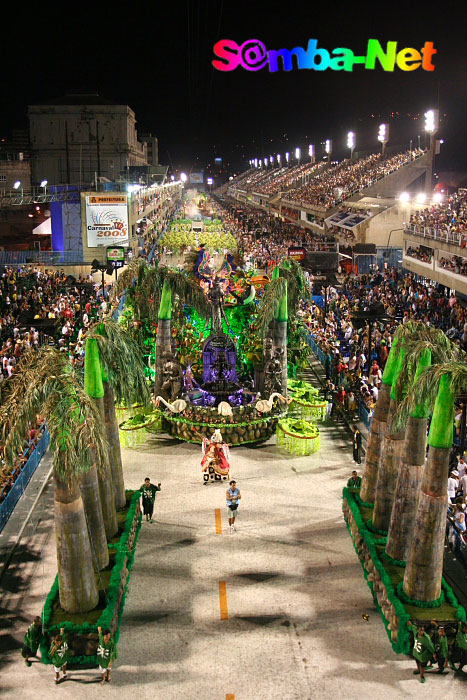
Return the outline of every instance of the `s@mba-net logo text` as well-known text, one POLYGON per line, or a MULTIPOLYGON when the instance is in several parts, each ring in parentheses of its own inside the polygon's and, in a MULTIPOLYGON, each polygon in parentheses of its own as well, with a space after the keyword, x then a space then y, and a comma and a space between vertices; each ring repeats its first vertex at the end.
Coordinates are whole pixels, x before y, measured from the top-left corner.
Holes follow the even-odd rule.
POLYGON ((238 66, 248 71, 259 71, 267 66, 270 73, 281 70, 290 71, 294 68, 319 71, 330 70, 352 72, 355 65, 362 65, 365 69, 374 70, 378 64, 385 71, 394 71, 396 67, 403 71, 413 71, 421 68, 427 71, 434 71, 433 57, 437 52, 432 41, 426 41, 420 49, 407 47, 399 49, 397 41, 387 41, 385 48, 378 39, 368 39, 366 53, 357 56, 352 49, 340 47, 330 50, 318 46, 318 39, 309 39, 307 48, 297 47, 290 49, 267 50, 265 44, 256 39, 247 40, 241 44, 229 39, 221 39, 214 45, 213 50, 217 58, 211 62, 218 71, 234 71, 238 66))

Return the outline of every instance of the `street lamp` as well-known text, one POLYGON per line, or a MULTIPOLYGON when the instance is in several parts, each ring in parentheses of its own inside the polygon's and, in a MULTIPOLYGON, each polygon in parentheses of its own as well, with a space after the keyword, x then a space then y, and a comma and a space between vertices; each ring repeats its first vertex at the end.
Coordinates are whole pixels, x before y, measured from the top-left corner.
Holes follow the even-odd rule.
POLYGON ((186 183, 187 179, 187 175, 183 172, 180 174, 180 178, 181 182, 186 183))
POLYGON ((208 177, 207 180, 207 184, 209 187, 210 188, 210 192, 212 191, 213 179, 214 178, 208 177))
POLYGON ((312 144, 310 144, 308 148, 308 154, 311 160, 311 162, 314 162, 315 160, 315 146, 312 144))
POLYGON ((295 150, 295 157, 297 160, 299 165, 300 165, 301 149, 297 147, 295 150))
POLYGON ((387 124, 382 124, 379 126, 378 135, 378 140, 382 145, 382 153, 383 157, 384 157, 386 146, 387 141, 388 143, 389 137, 389 125, 387 124))
POLYGON ((350 158, 352 159, 355 146, 355 133, 351 131, 347 133, 347 146, 350 150, 350 158))
POLYGON ((48 182, 47 180, 42 180, 40 184, 41 187, 44 188, 47 186, 48 182))
POLYGON ((15 181, 14 185, 13 183, 13 188, 15 189, 19 189, 20 185, 21 187, 21 183, 18 179, 18 181, 15 181))

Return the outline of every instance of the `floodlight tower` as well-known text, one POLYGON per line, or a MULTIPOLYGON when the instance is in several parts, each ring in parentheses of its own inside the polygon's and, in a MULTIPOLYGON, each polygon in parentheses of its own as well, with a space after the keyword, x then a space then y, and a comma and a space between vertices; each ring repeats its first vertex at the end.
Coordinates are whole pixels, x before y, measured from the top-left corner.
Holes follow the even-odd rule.
POLYGON ((295 150, 295 157, 298 162, 298 165, 300 165, 301 151, 301 149, 297 147, 295 150))
POLYGON ((347 146, 350 150, 350 159, 354 158, 353 157, 353 153, 355 146, 355 132, 351 131, 349 131, 347 135, 347 146))
POLYGON ((430 136, 429 163, 426 173, 425 187, 427 195, 431 195, 434 163, 435 147, 435 135, 439 127, 439 109, 429 109, 425 114, 425 130, 430 136))
POLYGON ((290 153, 286 151, 285 156, 287 164, 289 164, 290 157, 290 153))
POLYGON ((332 152, 332 141, 331 139, 327 139, 325 142, 325 151, 328 157, 328 161, 330 161, 331 156, 332 152))
POLYGON ((389 124, 380 124, 378 132, 378 140, 382 145, 382 156, 385 156, 386 145, 389 139, 389 124))
POLYGON ((310 162, 314 163, 315 161, 315 146, 312 144, 310 144, 308 148, 308 154, 310 158, 310 162))

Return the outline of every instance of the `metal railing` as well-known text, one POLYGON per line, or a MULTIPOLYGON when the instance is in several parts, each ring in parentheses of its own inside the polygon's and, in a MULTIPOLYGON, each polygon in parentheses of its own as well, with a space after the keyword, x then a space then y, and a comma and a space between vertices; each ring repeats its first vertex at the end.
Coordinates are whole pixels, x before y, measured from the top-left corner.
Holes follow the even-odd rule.
POLYGON ((405 224, 405 233, 426 239, 426 238, 462 247, 467 244, 467 234, 458 232, 444 231, 440 229, 413 224, 405 224))
POLYGON ((46 428, 43 434, 33 451, 24 465, 19 475, 3 501, 0 505, 0 532, 2 531, 13 511, 17 503, 25 491, 26 487, 39 464, 43 455, 47 449, 50 438, 48 430, 46 428))

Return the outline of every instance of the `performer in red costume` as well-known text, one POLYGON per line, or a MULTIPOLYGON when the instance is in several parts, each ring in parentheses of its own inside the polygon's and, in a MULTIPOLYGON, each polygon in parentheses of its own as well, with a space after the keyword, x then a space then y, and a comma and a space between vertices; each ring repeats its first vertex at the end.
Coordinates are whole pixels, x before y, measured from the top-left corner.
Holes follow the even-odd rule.
POLYGON ((219 480, 221 479, 226 480, 230 478, 229 449, 229 445, 223 442, 220 430, 216 428, 210 439, 203 437, 197 432, 198 436, 202 438, 202 447, 203 457, 201 462, 202 470, 204 474, 204 482, 206 483, 211 479, 219 480))

